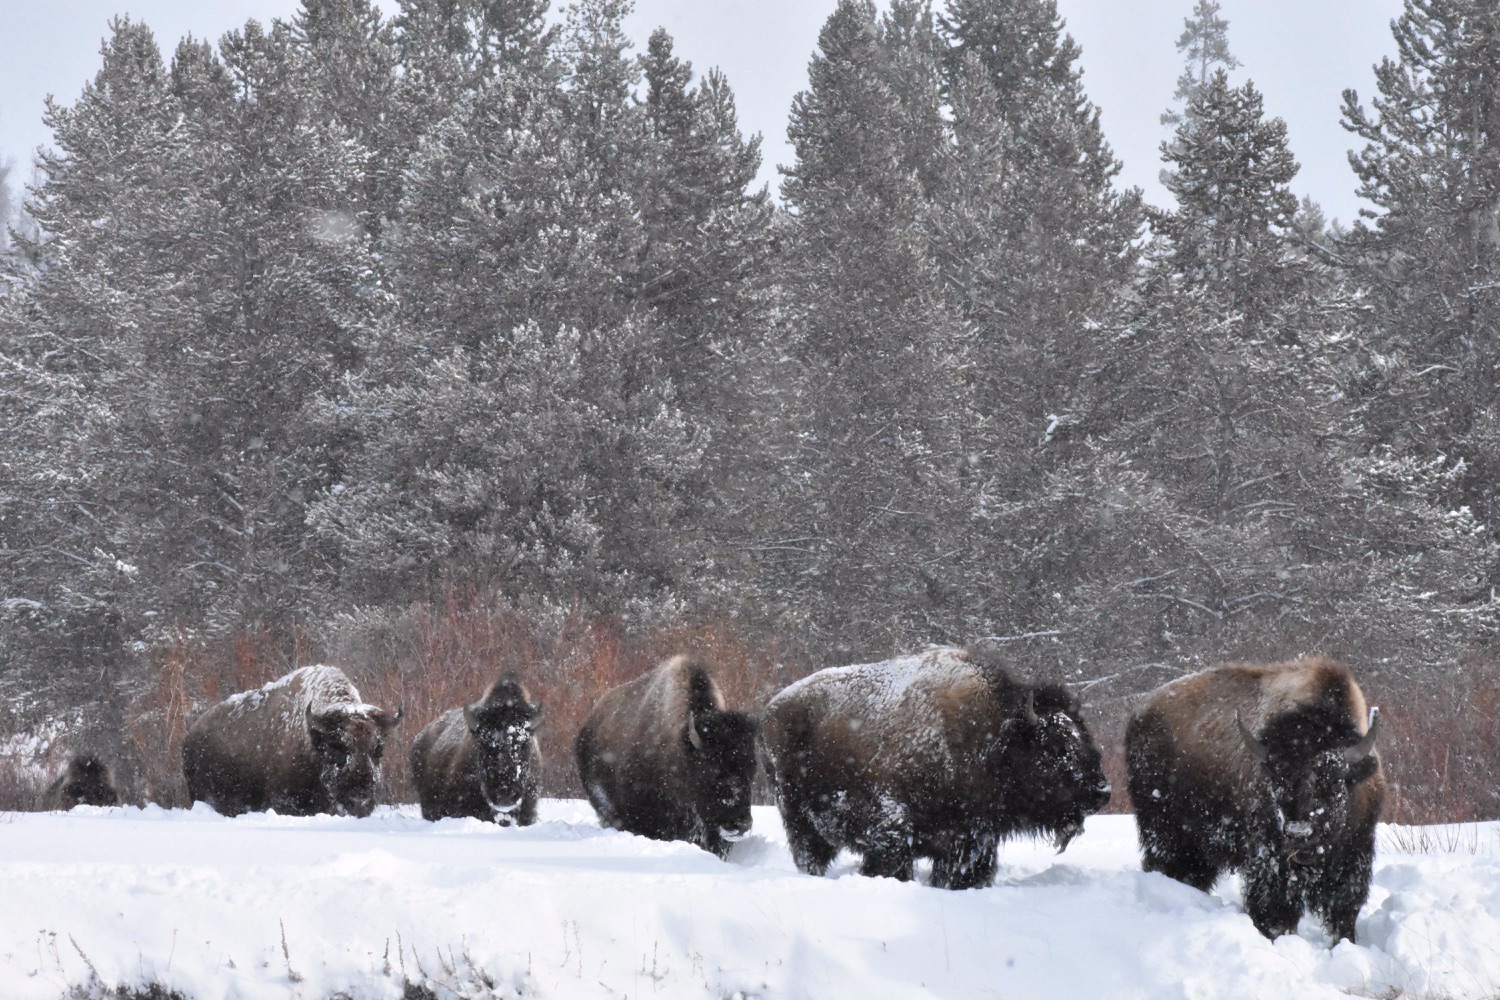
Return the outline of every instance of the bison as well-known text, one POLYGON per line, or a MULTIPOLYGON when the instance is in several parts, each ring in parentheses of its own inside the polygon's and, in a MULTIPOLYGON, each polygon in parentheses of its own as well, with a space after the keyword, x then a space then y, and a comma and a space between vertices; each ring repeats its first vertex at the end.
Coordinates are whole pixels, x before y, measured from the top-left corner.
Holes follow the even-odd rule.
POLYGON ((1023 683, 1011 677, 1000 663, 958 648, 940 648, 883 662, 820 670, 774 696, 762 716, 762 738, 766 764, 796 866, 807 874, 823 874, 842 847, 862 853, 861 873, 910 880, 917 856, 932 859, 931 885, 956 889, 988 885, 994 880, 1000 841, 1018 834, 1050 835, 1060 851, 1081 831, 1084 817, 1102 808, 1110 794, 1099 751, 1081 716, 1078 702, 1059 685, 1023 683))
POLYGON ((68 810, 78 805, 113 806, 120 805, 123 799, 112 769, 96 755, 84 753, 73 756, 62 773, 48 785, 42 797, 42 809, 47 810, 68 810))
POLYGON ((1355 920, 1367 896, 1372 869, 1376 826, 1386 790, 1379 756, 1374 750, 1378 720, 1346 666, 1321 658, 1263 665, 1229 664, 1180 678, 1158 688, 1128 722, 1125 744, 1129 791, 1134 803, 1145 871, 1157 871, 1207 892, 1226 869, 1243 872, 1245 906, 1256 928, 1269 939, 1294 931, 1304 910, 1318 914, 1335 939, 1355 940, 1355 920))
POLYGON ((751 827, 750 795, 755 769, 755 722, 751 716, 725 708, 724 698, 705 667, 689 657, 676 656, 641 677, 603 693, 575 738, 575 755, 582 784, 603 825, 661 840, 688 840, 722 858, 751 827))
POLYGON ((260 688, 231 696, 200 715, 185 735, 182 749, 184 774, 191 800, 205 802, 225 816, 272 809, 289 816, 334 813, 366 817, 373 809, 382 753, 388 733, 400 720, 402 711, 392 713, 365 702, 347 676, 336 666, 305 666, 260 688))
POLYGON ((507 672, 473 705, 451 709, 421 730, 410 750, 411 773, 418 792, 423 818, 430 820, 453 817, 472 817, 505 825, 530 825, 536 821, 541 756, 534 732, 541 709, 515 675, 507 672))

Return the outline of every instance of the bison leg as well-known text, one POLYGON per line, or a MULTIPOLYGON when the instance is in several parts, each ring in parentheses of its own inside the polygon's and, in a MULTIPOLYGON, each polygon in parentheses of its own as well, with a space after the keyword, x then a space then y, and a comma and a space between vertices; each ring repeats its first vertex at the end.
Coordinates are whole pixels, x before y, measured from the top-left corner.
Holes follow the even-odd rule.
POLYGON ((914 860, 913 831, 902 806, 882 796, 868 834, 862 839, 863 857, 860 874, 871 877, 888 877, 907 882, 913 877, 914 860))
POLYGON ((518 826, 528 826, 536 823, 538 816, 538 800, 536 794, 529 794, 524 797, 520 807, 514 815, 514 823, 518 826))
POLYGON ((1221 867, 1207 858, 1201 848, 1204 837, 1202 833, 1174 822, 1158 807, 1148 805, 1137 809, 1137 823, 1144 871, 1160 873, 1204 892, 1210 892, 1220 873, 1221 867))
POLYGON ((1244 894, 1246 909, 1256 928, 1269 939, 1274 940, 1283 934, 1294 933, 1302 912, 1302 902, 1283 860, 1267 852, 1257 856, 1244 871, 1244 894))
POLYGON ((838 847, 830 843, 819 834, 806 807, 793 807, 789 804, 783 804, 781 811, 784 827, 793 859, 799 871, 816 876, 823 876, 838 853, 838 847))
POLYGON ((1158 872, 1206 893, 1211 890, 1220 873, 1219 867, 1205 858, 1200 851, 1181 840, 1176 840, 1169 846, 1162 844, 1143 845, 1142 869, 1149 872, 1158 872))
POLYGON ((1340 849, 1320 875, 1311 895, 1312 909, 1322 920, 1329 933, 1336 940, 1347 939, 1352 943, 1356 941, 1356 919, 1367 898, 1372 874, 1374 841, 1340 849))
POLYGON ((958 890, 988 886, 993 883, 998 865, 998 836, 965 831, 954 838, 944 851, 933 855, 933 866, 930 884, 934 887, 958 890))
POLYGON ((913 878, 914 856, 909 844, 882 841, 879 845, 872 845, 865 851, 859 873, 867 877, 884 877, 893 878, 899 881, 909 881, 913 878))

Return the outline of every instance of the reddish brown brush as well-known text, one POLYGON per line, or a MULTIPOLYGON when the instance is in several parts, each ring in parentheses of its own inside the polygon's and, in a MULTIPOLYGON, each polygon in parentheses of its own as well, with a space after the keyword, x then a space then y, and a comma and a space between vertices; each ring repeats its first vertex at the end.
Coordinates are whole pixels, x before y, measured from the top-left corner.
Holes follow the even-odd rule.
POLYGON ((1384 819, 1390 822, 1409 824, 1453 823, 1500 818, 1500 787, 1494 779, 1500 768, 1500 664, 1487 660, 1466 664, 1442 684, 1369 685, 1370 701, 1381 706, 1382 755, 1391 790, 1384 819))

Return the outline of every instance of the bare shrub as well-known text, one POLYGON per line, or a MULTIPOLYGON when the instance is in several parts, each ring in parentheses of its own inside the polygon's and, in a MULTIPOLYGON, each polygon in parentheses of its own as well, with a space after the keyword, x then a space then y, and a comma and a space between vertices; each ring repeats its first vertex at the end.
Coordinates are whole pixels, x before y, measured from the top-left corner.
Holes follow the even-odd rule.
POLYGON ((1486 658, 1464 663, 1445 677, 1421 683, 1397 681, 1371 683, 1365 687, 1371 702, 1380 706, 1382 715, 1382 755, 1391 789, 1385 819, 1400 824, 1460 823, 1500 818, 1500 788, 1493 777, 1500 769, 1500 664, 1486 658))

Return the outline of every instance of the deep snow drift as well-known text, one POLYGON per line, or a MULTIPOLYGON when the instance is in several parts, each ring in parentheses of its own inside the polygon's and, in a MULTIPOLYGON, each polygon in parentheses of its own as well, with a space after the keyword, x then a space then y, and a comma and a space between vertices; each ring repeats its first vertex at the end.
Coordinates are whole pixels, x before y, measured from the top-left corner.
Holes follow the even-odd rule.
POLYGON ((1500 992, 1500 823, 1462 829, 1455 852, 1408 855, 1383 828, 1372 895, 1359 923, 1361 944, 1329 948, 1320 928, 1305 919, 1300 934, 1269 943, 1253 929, 1231 880, 1210 897, 1140 869, 1131 817, 1095 817, 1063 856, 1030 841, 1005 845, 996 886, 962 893, 857 876, 846 855, 827 879, 802 876, 793 868, 774 809, 756 807, 755 830, 724 863, 691 845, 658 843, 598 828, 584 802, 544 801, 538 826, 507 830, 472 820, 421 821, 410 806, 361 819, 251 815, 228 821, 201 807, 193 812, 81 807, 69 814, 0 814, 0 997, 56 999, 74 987, 159 982, 195 998, 400 998, 407 980, 459 997, 978 998, 1492 996, 1500 992))

